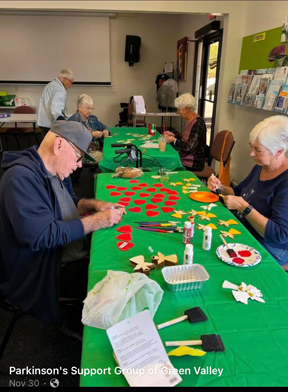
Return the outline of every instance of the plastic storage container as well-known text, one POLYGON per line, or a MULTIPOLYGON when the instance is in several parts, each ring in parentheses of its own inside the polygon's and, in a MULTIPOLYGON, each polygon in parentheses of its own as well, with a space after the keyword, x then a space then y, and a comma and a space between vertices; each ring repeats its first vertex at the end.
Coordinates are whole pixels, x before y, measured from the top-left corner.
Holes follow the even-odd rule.
POLYGON ((169 290, 174 292, 176 291, 180 291, 196 289, 200 289, 204 284, 210 277, 206 270, 202 265, 198 264, 193 264, 189 265, 185 265, 171 266, 162 268, 162 273, 169 290))

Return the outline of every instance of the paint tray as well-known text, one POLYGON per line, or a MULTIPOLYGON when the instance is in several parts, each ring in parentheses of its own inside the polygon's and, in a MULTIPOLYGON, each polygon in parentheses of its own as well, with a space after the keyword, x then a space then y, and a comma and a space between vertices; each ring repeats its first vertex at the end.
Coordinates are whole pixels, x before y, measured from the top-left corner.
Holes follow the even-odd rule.
POLYGON ((162 273, 165 281, 169 290, 173 292, 178 291, 190 290, 195 289, 200 289, 204 284, 210 277, 206 270, 202 265, 198 264, 192 264, 190 265, 184 265, 170 266, 162 268, 162 273))

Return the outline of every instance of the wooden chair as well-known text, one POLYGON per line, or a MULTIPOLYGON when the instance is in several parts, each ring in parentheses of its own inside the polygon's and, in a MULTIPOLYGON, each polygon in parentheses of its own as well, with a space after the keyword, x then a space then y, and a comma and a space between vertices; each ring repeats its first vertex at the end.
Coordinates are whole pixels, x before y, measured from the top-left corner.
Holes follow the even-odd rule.
MULTIPOLYGON (((36 142, 39 146, 40 143, 36 132, 36 126, 34 122, 32 127, 18 127, 18 123, 15 123, 15 127, 8 128, 5 135, 6 136, 6 140, 7 150, 8 148, 8 143, 7 136, 12 135, 13 135, 17 143, 19 149, 21 148, 20 143, 18 137, 22 137, 23 135, 27 137, 27 141, 28 147, 30 146, 30 142, 29 137, 32 133, 35 138, 36 142)), ((32 107, 28 106, 19 106, 14 109, 13 113, 16 114, 34 114, 36 113, 36 109, 32 107)))
MULTIPOLYGON (((134 107, 133 103, 129 103, 128 106, 128 119, 127 123, 128 127, 133 127, 133 115, 134 107)), ((144 119, 138 118, 136 120, 136 127, 146 127, 145 117, 142 118, 144 119)))
POLYGON ((211 147, 207 166, 206 164, 202 171, 193 171, 194 174, 202 181, 206 183, 208 179, 212 174, 216 175, 215 170, 211 166, 213 159, 220 162, 222 149, 224 144, 225 143, 223 154, 223 158, 224 168, 228 160, 232 150, 234 146, 235 142, 232 132, 227 130, 223 130, 218 133, 215 138, 211 147), (227 132, 228 134, 225 142, 225 139, 227 132))

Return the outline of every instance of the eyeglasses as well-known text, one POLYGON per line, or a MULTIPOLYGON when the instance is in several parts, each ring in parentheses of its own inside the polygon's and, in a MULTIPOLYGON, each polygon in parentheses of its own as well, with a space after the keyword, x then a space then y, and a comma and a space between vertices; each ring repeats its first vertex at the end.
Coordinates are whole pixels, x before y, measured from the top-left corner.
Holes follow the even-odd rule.
POLYGON ((84 107, 86 106, 83 107, 85 111, 93 111, 94 109, 94 107, 84 107))
POLYGON ((85 155, 82 155, 78 149, 76 149, 72 143, 66 139, 65 139, 71 147, 75 150, 77 159, 77 163, 81 162, 83 160, 84 156, 85 155))

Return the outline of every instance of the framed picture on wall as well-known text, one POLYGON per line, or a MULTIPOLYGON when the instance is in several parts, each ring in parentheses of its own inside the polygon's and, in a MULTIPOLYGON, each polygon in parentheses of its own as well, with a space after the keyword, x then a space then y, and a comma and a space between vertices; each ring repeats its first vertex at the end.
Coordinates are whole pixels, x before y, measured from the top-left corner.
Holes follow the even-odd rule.
POLYGON ((189 38, 185 37, 177 41, 177 80, 180 81, 186 81, 187 65, 188 45, 188 39, 189 38))

